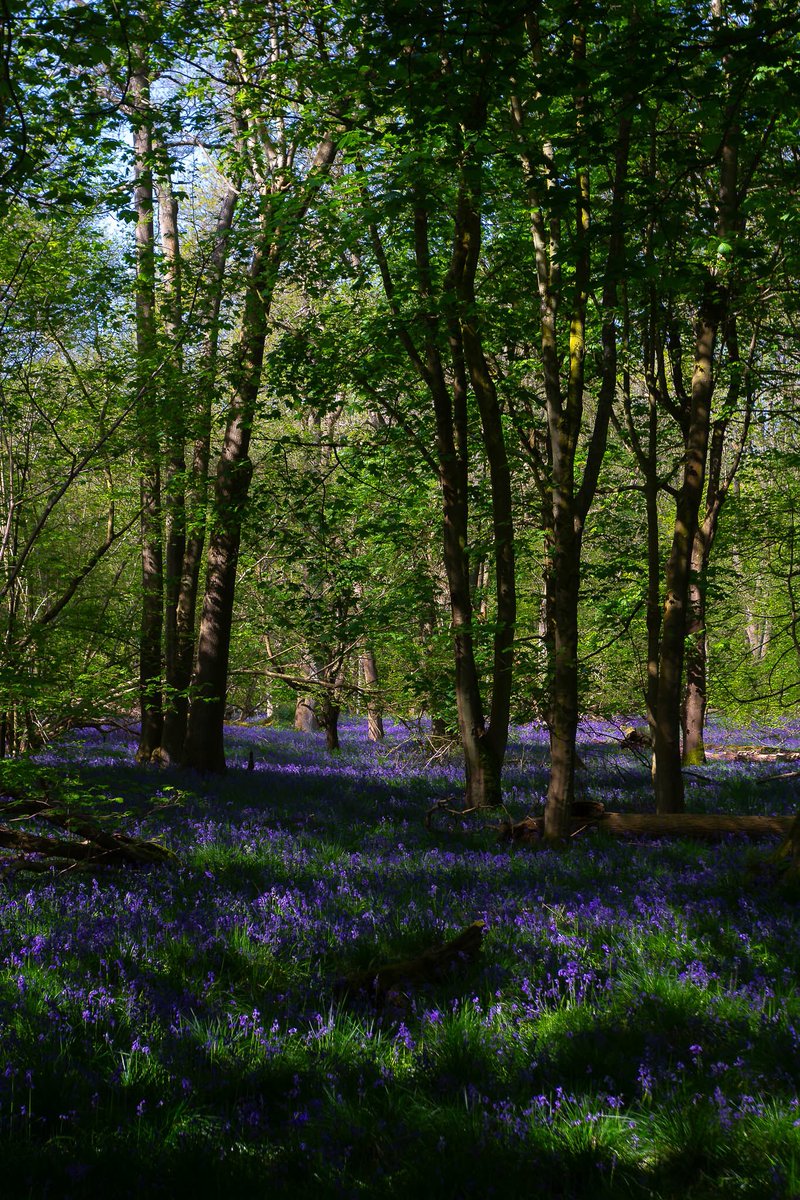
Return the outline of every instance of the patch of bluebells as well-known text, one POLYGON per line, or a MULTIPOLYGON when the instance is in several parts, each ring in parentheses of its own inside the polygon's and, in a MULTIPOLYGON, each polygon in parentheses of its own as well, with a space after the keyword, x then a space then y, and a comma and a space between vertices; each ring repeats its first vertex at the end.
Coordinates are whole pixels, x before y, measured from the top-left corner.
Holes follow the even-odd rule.
MULTIPOLYGON (((322 737, 250 724, 230 729, 232 771, 220 781, 134 767, 135 742, 121 731, 80 730, 39 758, 52 765, 80 762, 85 770, 116 768, 115 787, 125 791, 126 777, 149 781, 151 799, 126 816, 128 831, 165 840, 180 856, 175 869, 5 878, 0 893, 0 1132, 48 1141, 73 1126, 88 1140, 104 1120, 132 1138, 182 1136, 203 1113, 231 1140, 314 1147, 343 1162, 352 1161, 353 1128, 342 1142, 336 1115, 345 1098, 384 1121, 377 1098, 404 1089, 441 1106, 457 1087, 483 1138, 521 1146, 539 1129, 594 1130, 624 1118, 635 1155, 642 1127, 655 1111, 704 1106, 726 1137, 777 1110, 796 1129, 800 1072, 799 915, 764 878, 747 875, 749 848, 731 839, 711 848, 670 842, 626 845, 588 836, 567 855, 506 850, 490 834, 432 833, 421 819, 431 799, 459 792, 462 770, 456 757, 431 760, 423 737, 390 723, 384 743, 370 744, 359 721, 341 728, 342 752, 329 756, 322 737), (345 1007, 334 988, 341 975, 445 939, 477 918, 487 923, 480 963, 436 984, 401 991, 379 1012, 365 1000, 345 1007), (256 769, 243 770, 252 750, 256 769)), ((594 720, 581 730, 587 790, 603 796, 607 807, 642 807, 648 766, 619 749, 619 726, 594 720)), ((546 772, 544 730, 530 725, 513 736, 507 778, 509 810, 520 816, 541 806, 546 772)), ((741 763, 714 763, 703 770, 720 785, 745 776, 741 763)), ((709 740, 724 746, 749 735, 711 728, 709 740)), ((800 743, 800 723, 779 733, 786 747, 800 743)), ((760 731, 757 744, 777 739, 779 731, 760 731)))

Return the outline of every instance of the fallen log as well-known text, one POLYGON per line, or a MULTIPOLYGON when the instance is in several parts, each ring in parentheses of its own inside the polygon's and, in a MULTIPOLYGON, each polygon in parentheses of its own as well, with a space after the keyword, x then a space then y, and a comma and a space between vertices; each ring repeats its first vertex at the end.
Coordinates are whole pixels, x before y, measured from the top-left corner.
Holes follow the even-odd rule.
POLYGON ((481 947, 485 922, 477 919, 444 945, 431 947, 412 957, 388 963, 350 974, 339 982, 336 989, 338 994, 343 997, 367 994, 380 1008, 390 992, 404 988, 416 986, 436 979, 447 969, 461 962, 474 960, 481 947))
MULTIPOLYGON (((787 837, 795 820, 793 816, 732 815, 687 813, 673 814, 629 814, 605 812, 593 817, 574 816, 571 821, 570 837, 594 829, 612 836, 636 838, 679 838, 717 840, 732 834, 757 839, 772 837, 787 837)), ((501 839, 519 843, 540 842, 544 835, 544 817, 528 817, 512 825, 505 825, 501 831, 501 839)))
MULTIPOLYGON (((0 814, 16 822, 27 818, 53 825, 67 835, 63 837, 47 836, 0 823, 0 847, 13 851, 18 855, 40 855, 38 860, 17 859, 12 861, 17 870, 43 870, 55 865, 70 867, 117 864, 134 865, 161 864, 177 860, 175 853, 157 842, 105 830, 85 814, 66 811, 54 805, 47 797, 43 799, 18 794, 0 806, 0 814)), ((7 860, 4 867, 11 865, 7 860)))
POLYGON ((0 825, 0 847, 11 849, 24 854, 35 854, 84 862, 91 861, 99 864, 118 863, 140 864, 151 863, 161 863, 174 860, 175 854, 158 843, 131 838, 121 834, 100 834, 96 838, 76 840, 51 838, 0 825))

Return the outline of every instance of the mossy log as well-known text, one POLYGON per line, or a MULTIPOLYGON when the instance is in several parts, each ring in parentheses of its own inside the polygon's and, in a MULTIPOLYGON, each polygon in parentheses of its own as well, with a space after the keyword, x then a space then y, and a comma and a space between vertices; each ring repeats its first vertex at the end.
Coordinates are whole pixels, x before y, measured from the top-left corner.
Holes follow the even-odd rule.
MULTIPOLYGON (((792 816, 773 816, 682 813, 678 814, 631 814, 604 812, 596 816, 572 816, 570 836, 596 829, 611 836, 635 838, 683 838, 707 840, 718 840, 731 834, 756 839, 788 836, 795 820, 792 816)), ((512 825, 505 825, 501 831, 501 839, 519 843, 540 842, 544 835, 544 817, 529 817, 512 825)))
POLYGON ((388 963, 350 974, 338 983, 337 990, 341 996, 367 994, 380 1007, 391 992, 420 985, 437 979, 444 971, 461 962, 474 960, 479 951, 482 943, 485 921, 477 920, 445 944, 428 948, 416 956, 388 963))

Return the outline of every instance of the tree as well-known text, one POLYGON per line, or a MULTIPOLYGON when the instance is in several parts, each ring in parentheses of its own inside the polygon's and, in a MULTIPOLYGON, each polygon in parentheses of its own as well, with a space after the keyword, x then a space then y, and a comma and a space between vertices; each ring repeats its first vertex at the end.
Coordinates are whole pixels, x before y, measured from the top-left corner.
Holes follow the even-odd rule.
POLYGON ((242 522, 252 472, 249 449, 261 379, 270 310, 281 265, 290 250, 315 193, 336 157, 334 133, 323 131, 314 151, 307 150, 311 112, 303 113, 299 77, 306 57, 329 61, 324 23, 310 19, 299 40, 291 40, 285 11, 275 5, 265 25, 242 23, 227 48, 232 74, 232 96, 239 160, 252 181, 255 228, 232 372, 232 392, 228 405, 223 445, 217 464, 208 548, 206 580, 192 683, 192 698, 182 761, 200 770, 221 771, 225 766, 223 731, 233 605, 242 522), (288 105, 284 99, 284 88, 289 90, 288 105))
POLYGON ((432 408, 434 453, 423 449, 425 460, 439 479, 442 499, 443 558, 451 611, 458 723, 466 770, 465 807, 476 808, 501 803, 501 780, 510 716, 516 601, 511 475, 499 396, 485 349, 476 292, 483 229, 482 194, 487 167, 485 134, 514 42, 515 19, 497 19, 488 5, 468 10, 433 7, 424 17, 402 4, 388 8, 368 45, 363 68, 373 94, 385 96, 387 107, 379 152, 373 157, 361 141, 353 163, 359 174, 368 247, 383 288, 394 335, 427 393, 432 408), (484 700, 475 649, 474 613, 470 583, 470 477, 474 467, 469 443, 470 397, 474 399, 480 423, 480 439, 489 474, 495 611, 490 702, 484 700), (392 222, 392 241, 387 243, 384 224, 392 222))
POLYGON ((551 759, 546 820, 546 837, 557 840, 567 836, 574 789, 576 731, 579 715, 578 656, 578 611, 583 533, 600 474, 617 383, 619 286, 626 262, 628 166, 638 84, 629 71, 618 77, 618 64, 630 51, 630 37, 640 35, 635 16, 629 27, 602 30, 603 40, 593 45, 580 4, 562 18, 559 9, 547 13, 547 25, 532 11, 526 19, 530 61, 511 99, 512 121, 523 171, 531 224, 539 313, 530 320, 538 328, 541 368, 528 388, 511 395, 523 451, 537 482, 546 542, 544 630, 549 656, 549 698, 547 706, 551 759), (591 365, 590 292, 600 287, 599 361, 594 380, 587 378, 587 358, 591 365), (602 199, 592 200, 593 173, 598 183, 601 171, 607 181, 602 199), (583 426, 591 382, 595 385, 589 430, 583 426))
MULTIPOLYGON (((679 335, 671 328, 673 375, 679 406, 678 416, 684 441, 684 459, 675 500, 675 524, 665 575, 665 594, 661 627, 655 724, 655 792, 658 812, 678 812, 684 809, 680 737, 682 684, 688 605, 693 604, 696 630, 702 620, 699 585, 716 529, 716 523, 742 450, 742 439, 725 483, 720 480, 723 441, 756 345, 754 336, 746 363, 741 364, 737 323, 738 263, 744 246, 744 205, 768 154, 779 99, 770 68, 779 45, 781 54, 793 22, 787 26, 784 14, 754 10, 748 23, 728 17, 721 4, 716 6, 697 50, 705 64, 703 79, 694 83, 700 160, 689 164, 689 171, 707 178, 712 163, 716 173, 716 192, 697 229, 707 248, 695 266, 694 359, 687 387, 683 378, 679 335), (720 332, 733 366, 727 404, 714 422, 712 411, 718 374, 720 332), (710 444, 712 459, 704 522, 699 521, 710 444), (764 78, 769 79, 766 96, 762 90, 764 78), (753 70, 759 58, 764 71, 753 70)), ((698 755, 702 692, 697 680, 703 663, 696 652, 692 657, 688 701, 691 726, 688 753, 698 755)))

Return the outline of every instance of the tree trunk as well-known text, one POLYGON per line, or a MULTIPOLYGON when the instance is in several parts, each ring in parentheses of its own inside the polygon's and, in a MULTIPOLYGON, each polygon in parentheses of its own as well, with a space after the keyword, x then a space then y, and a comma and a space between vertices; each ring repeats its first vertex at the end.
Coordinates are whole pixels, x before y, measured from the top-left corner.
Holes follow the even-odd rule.
POLYGON ((270 261, 268 248, 259 247, 251 259, 238 352, 236 389, 231 403, 222 452, 217 465, 212 528, 209 540, 206 581, 183 760, 185 765, 204 771, 222 772, 226 768, 223 736, 232 618, 242 521, 252 472, 249 449, 255 405, 260 384, 269 307, 277 264, 276 253, 270 261))
MULTIPOLYGON (((717 277, 716 268, 707 267, 703 293, 695 329, 695 360, 692 378, 683 477, 677 500, 672 546, 666 569, 665 594, 659 668, 659 691, 655 737, 655 794, 657 813, 683 812, 684 800, 680 739, 682 673, 693 550, 698 531, 708 544, 709 539, 698 524, 711 431, 711 405, 714 388, 714 357, 718 329, 730 312, 730 294, 717 277)), ((727 122, 722 136, 718 210, 716 234, 728 245, 735 238, 739 223, 738 160, 738 134, 735 103, 726 109, 727 122)), ((714 470, 718 472, 724 423, 715 429, 716 451, 714 470)), ((713 474, 709 510, 716 507, 714 522, 719 513, 713 474)), ((732 358, 739 357, 735 342, 735 325, 731 325, 732 358)))
MULTIPOLYGON (((683 762, 687 765, 705 763, 704 726, 707 705, 707 674, 708 646, 706 630, 706 579, 709 561, 717 533, 722 510, 728 495, 736 480, 736 474, 746 443, 752 409, 752 392, 749 381, 760 321, 757 317, 755 322, 749 357, 742 372, 734 370, 723 408, 725 415, 714 422, 710 450, 705 513, 694 539, 689 587, 689 615, 687 631, 686 686, 683 717, 683 762), (722 470, 729 416, 738 404, 743 379, 748 381, 745 400, 744 419, 731 455, 726 477, 722 480, 722 470)), ((726 339, 730 363, 739 365, 736 314, 730 312, 730 297, 728 293, 726 339)))
POLYGON ((708 557, 703 551, 701 537, 696 537, 691 566, 688 594, 688 614, 686 634, 686 682, 682 715, 683 733, 682 763, 688 766, 705 764, 706 760, 704 741, 704 725, 707 706, 707 649, 704 576, 708 557))
MULTIPOLYGON (((317 712, 317 696, 312 690, 302 694, 298 694, 296 699, 295 710, 294 728, 298 731, 306 733, 317 732, 321 727, 317 712)), ((318 675, 318 668, 310 655, 304 655, 303 662, 303 674, 310 681, 317 679, 318 675)))
POLYGON ((566 528, 556 532, 554 563, 553 599, 554 652, 552 690, 549 708, 550 758, 550 771, 545 822, 546 836, 556 839, 563 839, 565 823, 574 800, 574 782, 577 756, 576 739, 579 714, 578 677, 578 616, 579 550, 571 537, 570 521, 566 528))
MULTIPOLYGON (((389 304, 397 319, 399 338, 432 397, 436 433, 435 458, 442 498, 443 561, 448 584, 454 652, 454 680, 459 732, 465 763, 465 807, 474 809, 502 803, 501 776, 507 729, 503 727, 502 712, 509 683, 510 662, 498 649, 513 633, 513 621, 508 628, 502 614, 514 592, 501 594, 501 579, 496 576, 499 619, 495 648, 495 664, 502 662, 501 677, 495 678, 497 725, 487 730, 473 640, 473 611, 470 592, 468 533, 468 380, 465 359, 465 332, 458 314, 471 283, 467 274, 475 269, 471 256, 473 247, 466 244, 461 207, 456 219, 454 245, 449 269, 441 295, 434 296, 428 232, 428 210, 424 201, 414 209, 414 247, 419 299, 424 310, 422 354, 401 319, 386 256, 376 226, 371 227, 372 242, 389 304), (441 329, 438 313, 443 295, 447 301, 447 326, 452 386, 445 373, 440 350, 441 329)), ((496 552, 513 565, 513 548, 507 528, 503 534, 505 545, 496 552)), ((470 370, 478 362, 473 352, 470 370)), ((463 180, 459 195, 464 196, 463 180)))
POLYGON ((382 710, 378 693, 378 677, 377 666, 374 653, 371 647, 365 647, 362 652, 360 661, 367 701, 368 738, 372 741, 383 740, 384 732, 382 710))
POLYGON ((141 725, 136 761, 148 761, 160 745, 163 718, 161 684, 162 661, 163 580, 159 432, 159 409, 152 377, 156 364, 155 257, 153 212, 152 133, 148 72, 144 54, 139 47, 132 50, 131 96, 133 107, 134 170, 135 174, 134 207, 137 218, 135 237, 136 254, 135 314, 139 401, 139 425, 142 442, 142 462, 140 479, 142 612, 140 629, 139 682, 141 725))
POLYGON ((696 325, 696 351, 691 390, 691 404, 683 478, 677 499, 672 546, 667 564, 658 678, 659 687, 655 735, 655 792, 657 813, 681 813, 684 809, 684 791, 681 767, 680 727, 682 674, 687 623, 687 608, 692 554, 703 490, 709 435, 711 401, 714 383, 713 365, 716 336, 721 314, 719 294, 714 280, 709 276, 706 285, 706 296, 696 325))
POLYGON ((325 733, 326 747, 329 752, 337 752, 340 747, 338 729, 338 722, 341 710, 338 702, 333 693, 326 689, 319 706, 319 724, 325 733))
POLYGON ((164 375, 164 409, 167 449, 167 461, 164 486, 165 537, 164 618, 164 717, 159 756, 168 761, 180 753, 182 738, 176 727, 178 694, 181 686, 177 621, 177 608, 186 541, 185 480, 186 466, 185 459, 184 380, 180 345, 182 334, 181 273, 177 201, 165 165, 159 185, 159 224, 162 244, 163 284, 162 319, 170 356, 164 375))
MULTIPOLYGON (((548 840, 561 841, 569 835, 577 759, 576 738, 579 710, 578 671, 578 606, 583 528, 595 494, 605 450, 617 382, 617 326, 618 284, 624 269, 625 235, 625 201, 634 97, 624 97, 614 148, 614 173, 603 276, 601 345, 602 361, 593 426, 588 437, 586 463, 581 478, 576 478, 576 455, 584 421, 587 304, 592 274, 589 150, 587 127, 588 95, 579 87, 572 96, 574 173, 569 190, 573 216, 571 234, 572 290, 568 330, 568 368, 562 385, 558 319, 562 297, 562 218, 552 196, 560 186, 555 147, 549 140, 533 149, 528 139, 525 105, 512 96, 512 118, 521 140, 521 158, 527 181, 539 303, 539 328, 547 428, 547 455, 533 454, 540 492, 546 499, 547 565, 548 631, 551 637, 551 692, 547 708, 550 736, 551 766, 543 830, 548 840)), ((572 29, 571 56, 576 78, 582 78, 586 52, 586 31, 578 19, 572 29)), ((537 17, 531 16, 527 22, 533 60, 539 63, 543 53, 537 17)))
POLYGON ((336 154, 336 142, 328 135, 320 143, 310 167, 304 192, 300 196, 287 194, 288 147, 262 147, 271 161, 271 178, 260 182, 262 211, 259 242, 253 254, 248 275, 235 374, 236 386, 229 410, 223 447, 218 463, 215 485, 213 528, 209 538, 206 582, 183 759, 185 765, 201 770, 225 771, 224 721, 233 608, 242 523, 252 471, 249 447, 261 377, 270 308, 281 261, 290 237, 298 231, 321 177, 328 173, 336 154))
POLYGON ((161 747, 169 760, 179 761, 183 755, 189 708, 188 694, 195 654, 195 623, 200 570, 205 540, 212 405, 216 384, 220 310, 229 236, 239 192, 231 186, 224 196, 218 217, 203 298, 207 308, 201 314, 204 330, 198 381, 198 399, 188 420, 188 431, 193 438, 192 464, 186 492, 186 533, 177 591, 174 601, 174 631, 175 645, 171 684, 170 704, 166 713, 161 747))
POLYGON ((309 733, 318 731, 321 727, 316 714, 316 699, 312 694, 297 696, 295 707, 294 727, 298 732, 309 733))

